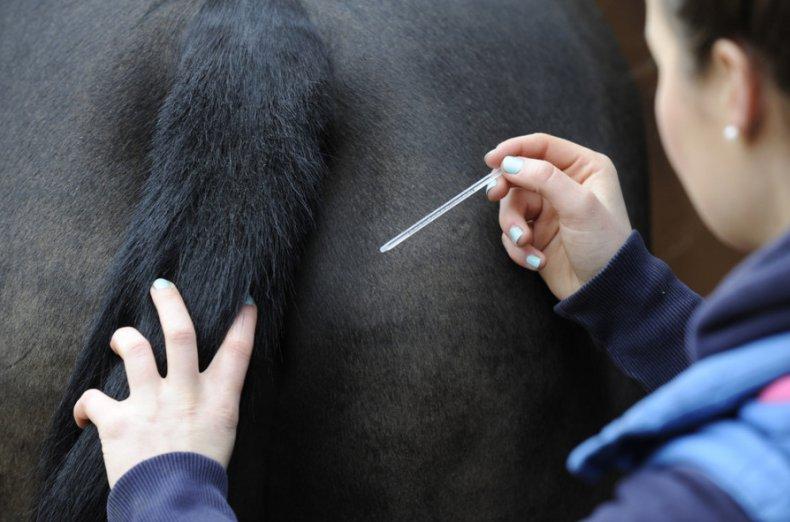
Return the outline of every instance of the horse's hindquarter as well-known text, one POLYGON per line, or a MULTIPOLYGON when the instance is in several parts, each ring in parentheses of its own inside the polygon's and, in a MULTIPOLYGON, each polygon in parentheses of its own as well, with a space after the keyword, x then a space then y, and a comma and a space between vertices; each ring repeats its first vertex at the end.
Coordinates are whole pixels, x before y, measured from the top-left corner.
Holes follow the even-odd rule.
POLYGON ((330 8, 318 0, 309 5, 331 48, 338 77, 339 121, 334 133, 331 169, 316 230, 303 263, 296 302, 289 323, 275 425, 270 501, 277 518, 429 518, 448 520, 520 518, 559 519, 582 514, 592 495, 568 477, 562 462, 573 445, 602 425, 611 411, 606 383, 606 362, 585 336, 552 314, 553 301, 538 276, 513 266, 502 250, 495 208, 480 193, 387 255, 377 252, 383 242, 486 173, 481 155, 503 138, 540 129, 565 135, 609 152, 627 168, 626 192, 639 197, 640 130, 623 112, 636 110, 623 77, 611 78, 612 56, 597 56, 559 7, 539 2, 415 2, 371 8, 347 1, 330 8))
POLYGON ((117 249, 146 172, 144 162, 159 104, 166 91, 180 23, 189 16, 183 1, 173 3, 143 19, 149 2, 32 2, 17 0, 0 3, 0 170, 0 360, 0 520, 19 520, 31 504, 37 455, 53 411, 59 401, 100 296, 110 259, 117 249))
MULTIPOLYGON (((639 129, 628 113, 637 109, 624 81, 611 81, 608 70, 622 74, 607 42, 599 44, 591 20, 566 9, 570 3, 513 0, 377 2, 305 2, 330 48, 337 74, 338 122, 331 136, 331 175, 325 184, 319 222, 304 259, 277 380, 274 420, 269 448, 246 446, 245 451, 268 451, 267 490, 245 506, 236 506, 243 518, 254 518, 259 502, 267 505, 273 519, 419 519, 554 518, 581 513, 591 498, 562 471, 565 452, 605 421, 609 408, 604 359, 581 333, 551 313, 552 300, 537 276, 514 267, 501 250, 495 207, 478 195, 389 254, 378 254, 380 244, 485 173, 481 154, 503 138, 535 130, 554 132, 608 151, 619 164, 632 211, 643 205, 639 129)), ((146 171, 144 159, 159 103, 167 90, 176 40, 198 1, 169 1, 143 17, 157 2, 30 2, 14 0, 0 4, 0 151, 0 390, 0 511, 12 520, 29 503, 37 450, 92 315, 109 260, 117 248, 146 171)), ((234 476, 234 486, 254 490, 265 487, 234 476)))

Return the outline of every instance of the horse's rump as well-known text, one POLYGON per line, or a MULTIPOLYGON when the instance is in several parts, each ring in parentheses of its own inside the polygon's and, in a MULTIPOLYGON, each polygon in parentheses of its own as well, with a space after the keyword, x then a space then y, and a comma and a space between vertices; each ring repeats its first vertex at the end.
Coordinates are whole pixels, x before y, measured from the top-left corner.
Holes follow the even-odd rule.
MULTIPOLYGON (((611 388, 605 356, 595 351, 584 334, 551 315, 552 299, 537 277, 516 269, 501 251, 495 206, 473 199, 385 257, 376 251, 381 242, 484 173, 481 155, 504 137, 539 130, 557 133, 610 154, 618 165, 635 226, 645 226, 645 182, 638 106, 622 62, 591 3, 526 1, 344 2, 304 1, 337 72, 332 94, 339 111, 329 134, 331 174, 321 193, 317 224, 299 268, 294 301, 285 318, 282 358, 272 365, 274 385, 263 375, 253 379, 265 391, 245 419, 231 468, 231 501, 241 518, 316 519, 407 519, 565 518, 583 514, 595 496, 565 475, 563 454, 611 415, 621 387, 611 388)), ((17 511, 30 489, 16 490, 14 483, 28 472, 43 420, 59 397, 89 311, 101 310, 102 278, 113 254, 125 247, 120 238, 132 215, 150 165, 144 159, 149 143, 156 143, 155 118, 174 81, 177 37, 197 12, 195 1, 131 3, 114 10, 97 1, 73 14, 53 1, 44 9, 19 0, 0 6, 1 65, 14 73, 1 79, 9 89, 1 107, 8 128, 0 130, 0 147, 9 152, 0 161, 0 238, 9 246, 0 258, 0 305, 9 312, 0 322, 0 385, 9 398, 0 407, 7 418, 29 410, 28 417, 1 429, 0 458, 5 458, 0 497, 17 511)), ((247 289, 242 262, 227 279, 223 298, 212 302, 205 278, 192 290, 204 324, 212 307, 222 308, 209 330, 219 331, 247 289)), ((135 291, 105 302, 125 310, 143 301, 147 279, 161 275, 151 263, 137 275, 135 291)), ((102 478, 94 469, 86 489, 95 507, 100 504, 102 478)), ((96 365, 114 361, 95 335, 96 365)), ((57 438, 74 430, 62 413, 57 438)), ((189 237, 175 234, 176 249, 189 248, 189 237)), ((243 113, 228 114, 220 131, 234 133, 226 124, 243 113)), ((63 492, 54 504, 77 502, 63 492)), ((94 438, 90 463, 98 462, 94 438)), ((223 264, 213 255, 201 263, 223 264)), ((149 315, 145 329, 156 330, 149 315)))

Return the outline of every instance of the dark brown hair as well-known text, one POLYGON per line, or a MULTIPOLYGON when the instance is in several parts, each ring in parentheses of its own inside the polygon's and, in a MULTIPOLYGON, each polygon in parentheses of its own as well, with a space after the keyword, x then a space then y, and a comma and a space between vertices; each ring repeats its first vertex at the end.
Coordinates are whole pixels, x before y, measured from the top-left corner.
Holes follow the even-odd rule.
POLYGON ((667 0, 671 10, 680 23, 682 30, 699 67, 706 67, 714 41, 721 38, 731 38, 748 46, 765 64, 771 72, 776 83, 785 93, 790 93, 790 43, 787 36, 790 25, 790 1, 786 0, 667 0))

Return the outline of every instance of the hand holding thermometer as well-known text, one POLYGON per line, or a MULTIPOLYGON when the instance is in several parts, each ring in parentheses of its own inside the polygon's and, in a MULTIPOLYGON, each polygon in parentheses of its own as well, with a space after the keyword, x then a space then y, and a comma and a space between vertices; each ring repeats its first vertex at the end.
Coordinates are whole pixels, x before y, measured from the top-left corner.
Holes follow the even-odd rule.
POLYGON ((465 190, 435 210, 433 211, 380 247, 380 252, 384 253, 394 248, 423 228, 460 203, 482 188, 486 187, 490 183, 500 177, 502 173, 501 169, 495 169, 465 190))

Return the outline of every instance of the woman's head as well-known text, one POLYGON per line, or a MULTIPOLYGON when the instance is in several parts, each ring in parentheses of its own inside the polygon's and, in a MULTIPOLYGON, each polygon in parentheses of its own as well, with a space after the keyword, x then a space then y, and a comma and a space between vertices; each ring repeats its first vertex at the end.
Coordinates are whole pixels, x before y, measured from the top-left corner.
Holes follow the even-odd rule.
POLYGON ((785 35, 790 19, 790 3, 786 0, 648 0, 647 39, 659 68, 659 85, 656 97, 656 114, 663 142, 669 157, 693 203, 708 226, 724 241, 741 249, 755 248, 790 227, 790 104, 790 44, 785 35))

